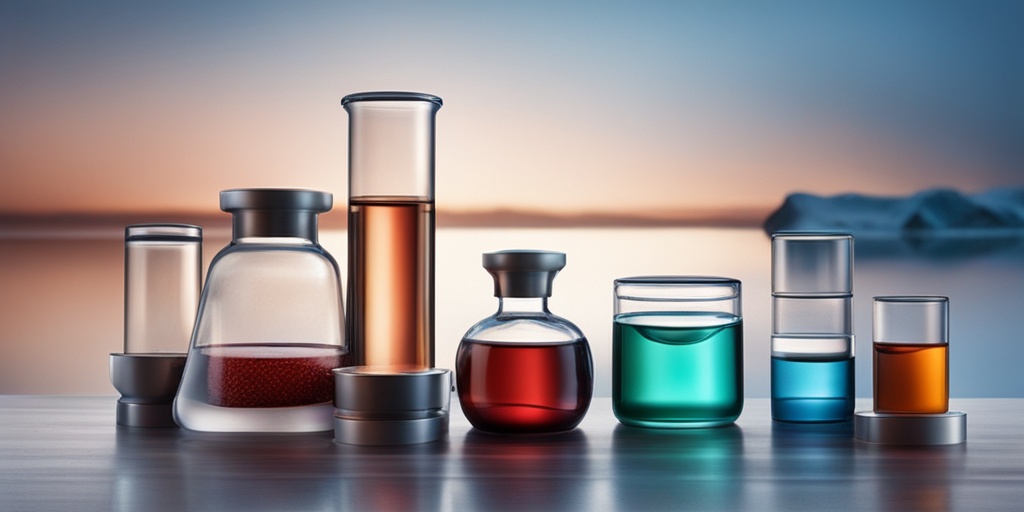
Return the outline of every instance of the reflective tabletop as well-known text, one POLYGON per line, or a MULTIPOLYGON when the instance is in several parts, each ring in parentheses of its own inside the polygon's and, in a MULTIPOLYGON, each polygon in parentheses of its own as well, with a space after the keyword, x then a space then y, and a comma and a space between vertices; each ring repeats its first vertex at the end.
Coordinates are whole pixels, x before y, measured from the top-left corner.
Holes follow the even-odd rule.
MULTIPOLYGON (((0 396, 0 510, 388 510, 937 510, 1020 510, 1024 499, 1024 399, 953 399, 950 407, 968 413, 968 442, 960 445, 924 448, 900 448, 871 445, 851 439, 851 425, 791 425, 771 422, 768 399, 748 399, 736 426, 697 430, 650 430, 622 426, 614 419, 609 398, 596 398, 580 428, 559 435, 497 436, 473 430, 454 402, 450 434, 445 442, 401 447, 362 447, 334 444, 331 434, 210 434, 171 429, 130 429, 114 425, 115 397, 0 396)), ((870 408, 870 400, 859 400, 857 410, 870 408)))

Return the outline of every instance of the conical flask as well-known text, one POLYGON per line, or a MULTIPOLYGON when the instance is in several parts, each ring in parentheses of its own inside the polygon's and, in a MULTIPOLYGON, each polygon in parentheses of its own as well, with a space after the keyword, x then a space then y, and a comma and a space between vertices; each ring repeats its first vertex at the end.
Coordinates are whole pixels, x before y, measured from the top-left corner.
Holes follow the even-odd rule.
POLYGON ((201 300, 181 385, 174 403, 175 420, 186 429, 205 431, 294 432, 332 430, 333 368, 347 366, 343 308, 338 263, 317 241, 317 214, 331 210, 332 195, 324 192, 282 189, 240 189, 221 192, 221 209, 233 214, 233 239, 212 261, 201 300))
POLYGON ((443 102, 440 98, 426 94, 406 92, 366 92, 346 96, 341 102, 349 114, 349 184, 348 275, 349 339, 355 364, 389 368, 431 368, 434 364, 434 140, 435 115, 443 102))

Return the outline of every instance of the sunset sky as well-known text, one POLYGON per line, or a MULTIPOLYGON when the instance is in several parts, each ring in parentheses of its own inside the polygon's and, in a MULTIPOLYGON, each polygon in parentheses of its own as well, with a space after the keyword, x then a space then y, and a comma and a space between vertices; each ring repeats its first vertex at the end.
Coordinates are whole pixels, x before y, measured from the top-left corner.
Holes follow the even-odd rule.
POLYGON ((437 118, 437 200, 440 210, 507 208, 605 213, 712 208, 771 208, 791 192, 904 194, 930 187, 952 187, 971 192, 1024 181, 1024 3, 1009 1, 746 1, 302 2, 14 1, 0 1, 0 214, 165 212, 216 212, 219 189, 275 185, 333 191, 339 206, 346 200, 347 116, 338 101, 347 93, 370 90, 415 90, 440 95, 445 103, 437 118))

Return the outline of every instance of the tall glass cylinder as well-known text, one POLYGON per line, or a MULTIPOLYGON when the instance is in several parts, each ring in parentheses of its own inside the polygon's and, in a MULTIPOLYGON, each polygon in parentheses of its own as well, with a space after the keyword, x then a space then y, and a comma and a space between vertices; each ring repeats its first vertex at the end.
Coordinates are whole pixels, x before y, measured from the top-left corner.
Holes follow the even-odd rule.
POLYGON ((848 234, 793 232, 772 234, 772 313, 771 360, 771 402, 772 418, 777 421, 794 422, 834 422, 847 421, 853 412, 855 393, 854 337, 852 329, 853 237, 848 234))
POLYGON ((366 92, 346 96, 341 102, 349 116, 348 327, 351 352, 356 364, 389 367, 434 367, 434 140, 435 114, 442 104, 440 97, 420 93, 400 92, 366 92))

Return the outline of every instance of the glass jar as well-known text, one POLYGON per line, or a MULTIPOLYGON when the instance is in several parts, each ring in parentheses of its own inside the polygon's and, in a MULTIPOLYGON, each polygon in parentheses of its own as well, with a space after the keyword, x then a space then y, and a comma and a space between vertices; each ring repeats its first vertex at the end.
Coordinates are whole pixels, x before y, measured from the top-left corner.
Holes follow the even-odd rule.
POLYGON ((483 254, 483 266, 494 278, 494 295, 499 298, 499 311, 468 329, 457 350, 456 379, 461 406, 470 423, 478 429, 493 432, 524 433, 565 431, 576 427, 589 409, 593 391, 593 364, 589 344, 580 329, 571 322, 549 312, 547 303, 554 277, 565 265, 565 254, 545 251, 514 250, 483 254))
POLYGON ((185 428, 203 431, 294 432, 332 430, 333 369, 347 365, 342 298, 338 264, 317 242, 317 214, 331 209, 332 195, 324 192, 282 189, 240 189, 221 192, 221 209, 233 214, 233 240, 217 254, 210 266, 180 388, 174 402, 175 420, 185 428))
POLYGON ((625 425, 656 428, 696 428, 728 425, 737 419, 743 408, 743 335, 741 309, 741 282, 732 278, 677 276, 645 276, 616 279, 614 283, 615 302, 613 328, 613 357, 612 402, 614 415, 625 425))

